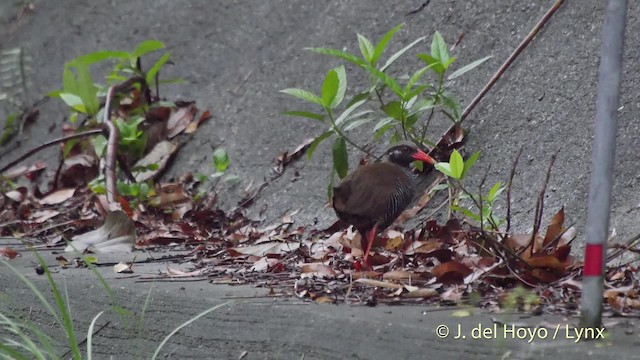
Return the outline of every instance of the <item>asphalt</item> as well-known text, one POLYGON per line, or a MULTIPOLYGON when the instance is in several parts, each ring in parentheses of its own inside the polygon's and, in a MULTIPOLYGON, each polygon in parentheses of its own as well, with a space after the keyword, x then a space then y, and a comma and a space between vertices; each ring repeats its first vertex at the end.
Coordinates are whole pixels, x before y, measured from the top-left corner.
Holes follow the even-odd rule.
MULTIPOLYGON (((231 171, 241 178, 241 186, 224 190, 226 206, 232 206, 246 184, 262 181, 274 165, 274 157, 324 130, 317 122, 280 116, 281 111, 302 107, 298 101, 277 92, 290 86, 319 90, 324 73, 338 62, 303 50, 310 46, 326 46, 358 51, 356 32, 377 40, 391 27, 406 22, 391 48, 396 51, 414 39, 439 30, 450 44, 464 34, 455 54, 461 64, 492 54, 493 59, 467 76, 457 79, 452 86, 466 105, 551 5, 553 1, 432 1, 412 16, 406 13, 420 7, 424 1, 388 2, 335 1, 328 2, 282 1, 257 2, 159 1, 123 1, 93 2, 62 0, 54 2, 34 1, 34 11, 16 19, 17 8, 6 2, 0 3, 0 50, 20 46, 31 56, 30 101, 61 86, 63 62, 82 54, 103 49, 131 49, 142 40, 157 39, 166 43, 175 65, 167 67, 166 77, 182 77, 187 83, 165 87, 163 97, 196 101, 201 108, 212 110, 213 117, 180 152, 166 179, 189 171, 209 173, 211 150, 221 145, 228 149, 232 160, 231 171)), ((583 244, 600 35, 604 3, 596 0, 568 0, 467 119, 469 150, 483 152, 469 184, 473 188, 488 170, 487 182, 505 181, 518 148, 525 148, 514 182, 513 225, 518 232, 531 227, 535 202, 551 154, 560 150, 545 198, 545 220, 564 205, 568 221, 578 228, 577 252, 583 244)), ((493 324, 490 315, 480 313, 468 318, 453 318, 449 310, 431 311, 425 307, 369 308, 304 304, 292 301, 238 301, 185 328, 168 349, 170 358, 237 358, 246 350, 246 358, 449 358, 535 358, 561 351, 564 357, 635 358, 637 323, 616 326, 606 342, 573 344, 569 341, 515 341, 438 339, 434 332, 437 324, 493 324)), ((149 350, 176 325, 230 295, 264 295, 263 289, 214 285, 158 283, 153 291, 145 331, 135 338, 122 331, 127 327, 114 320, 97 337, 99 357, 129 358, 135 349, 149 350)), ((629 7, 611 224, 621 241, 640 232, 637 163, 639 95, 634 91, 640 79, 635 67, 638 56, 638 7, 629 7)), ((331 222, 334 215, 325 207, 330 148, 324 144, 311 161, 303 160, 294 165, 301 175, 294 183, 292 170, 270 185, 252 209, 266 208, 266 222, 290 210, 301 209, 295 220, 304 225, 318 220, 318 227, 331 222)), ((84 330, 94 315, 111 305, 89 270, 66 270, 56 276, 65 279, 79 327, 84 330)), ((51 101, 44 106, 37 124, 29 128, 17 149, 0 159, 0 164, 59 134, 64 117, 63 106, 51 101)), ((144 302, 149 285, 108 278, 123 303, 135 309, 144 302)), ((19 299, 28 291, 3 268, 0 286, 19 299)), ((28 254, 12 263, 29 274, 32 259, 28 254)), ((56 165, 54 150, 34 157, 56 165)), ((444 119, 437 120, 434 136, 448 125, 444 119)), ((412 58, 396 67, 400 73, 404 66, 418 66, 412 58)), ((371 137, 363 132, 353 136, 362 143, 371 137)), ((7 114, 7 104, 1 104, 0 115, 7 114)), ((43 287, 41 277, 29 275, 43 287)), ((350 78, 357 71, 348 67, 350 78)))

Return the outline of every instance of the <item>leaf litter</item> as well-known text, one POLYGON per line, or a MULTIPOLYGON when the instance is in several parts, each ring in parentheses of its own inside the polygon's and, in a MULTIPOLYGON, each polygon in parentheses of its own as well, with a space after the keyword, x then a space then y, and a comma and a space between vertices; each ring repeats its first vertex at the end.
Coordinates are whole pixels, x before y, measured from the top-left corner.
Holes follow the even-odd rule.
MULTIPOLYGON (((247 217, 243 212, 270 182, 278 177, 309 148, 312 139, 307 139, 291 152, 283 152, 276 159, 272 177, 246 196, 234 210, 224 211, 218 207, 216 193, 198 193, 199 182, 188 174, 173 183, 156 182, 144 203, 126 195, 118 198, 123 211, 111 210, 104 195, 91 192, 86 185, 99 174, 99 157, 86 140, 67 141, 62 147, 67 156, 57 171, 48 193, 42 194, 37 186, 20 186, 0 194, 0 235, 21 238, 37 236, 42 246, 52 248, 66 242, 68 251, 95 252, 146 250, 184 250, 185 254, 172 261, 181 263, 181 268, 169 265, 159 274, 139 276, 140 281, 205 279, 213 283, 234 285, 247 284, 263 288, 268 297, 295 297, 319 303, 375 304, 468 304, 496 311, 514 306, 521 310, 575 313, 580 299, 582 262, 571 255, 571 243, 576 235, 575 228, 565 225, 564 208, 556 212, 543 235, 539 230, 529 234, 490 232, 454 217, 443 224, 429 218, 416 227, 403 230, 398 226, 417 216, 433 200, 432 189, 444 179, 438 176, 414 205, 376 239, 370 258, 372 267, 364 270, 360 264, 360 234, 339 224, 325 230, 296 225, 295 211, 284 215, 278 222, 267 225, 247 217), (520 294, 521 287, 526 289, 535 299, 520 294)), ((129 179, 139 181, 158 178, 180 146, 179 135, 192 133, 211 116, 209 110, 197 117, 199 111, 192 102, 156 107, 149 111, 148 138, 146 153, 136 158, 121 159, 120 165, 134 164, 129 179)), ((640 293, 632 287, 638 280, 636 267, 626 264, 607 268, 605 298, 610 314, 627 315, 640 310, 640 293)), ((434 152, 440 159, 463 144, 463 132, 457 127, 444 135, 434 152)), ((31 166, 24 166, 3 175, 32 181, 47 166, 38 162, 31 166)), ((116 273, 132 273, 135 262, 121 262, 113 266, 116 273)), ((12 259, 20 254, 14 248, 1 247, 0 255, 12 259)), ((78 259, 70 261, 60 255, 60 266, 85 266, 78 259)), ((638 238, 617 248, 627 250, 637 247, 638 238)), ((609 262, 619 258, 624 251, 619 251, 609 262)))

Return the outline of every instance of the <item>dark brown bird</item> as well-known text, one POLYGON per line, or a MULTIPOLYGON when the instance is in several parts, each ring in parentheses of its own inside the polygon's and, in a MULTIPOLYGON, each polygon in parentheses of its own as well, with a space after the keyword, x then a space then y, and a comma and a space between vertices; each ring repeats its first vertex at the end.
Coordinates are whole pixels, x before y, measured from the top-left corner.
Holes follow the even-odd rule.
POLYGON ((437 163, 434 159, 414 146, 407 144, 399 144, 388 149, 380 162, 361 166, 345 177, 339 185, 333 189, 333 207, 338 217, 345 222, 355 226, 362 238, 361 242, 364 253, 364 262, 366 263, 376 234, 391 225, 395 220, 414 199, 416 183, 408 165, 417 160, 432 164, 437 163))

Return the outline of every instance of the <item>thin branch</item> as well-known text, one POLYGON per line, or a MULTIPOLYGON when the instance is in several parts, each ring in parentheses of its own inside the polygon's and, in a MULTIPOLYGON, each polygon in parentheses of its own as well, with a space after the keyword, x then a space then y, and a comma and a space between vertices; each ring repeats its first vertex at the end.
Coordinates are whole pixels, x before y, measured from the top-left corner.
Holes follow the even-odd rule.
POLYGON ((534 219, 533 229, 530 241, 531 255, 533 255, 534 247, 534 242, 537 234, 540 228, 544 206, 544 197, 549 180, 552 168, 560 149, 558 149, 551 157, 547 170, 543 184, 542 188, 538 196, 536 204, 536 209, 534 219))
POLYGON ((557 0, 542 18, 533 28, 512 54, 506 60, 485 86, 464 110, 461 117, 460 122, 461 123, 495 84, 518 56, 524 50, 537 34, 540 30, 548 21, 551 17, 559 8, 563 4, 565 0, 557 0))
POLYGON ((505 231, 508 235, 511 227, 511 195, 512 185, 516 170, 518 162, 523 150, 523 146, 521 146, 519 150, 513 163, 508 182, 507 187, 507 213, 506 217, 507 225, 505 231))
POLYGON ((103 133, 103 129, 94 129, 71 135, 66 136, 56 139, 50 141, 30 150, 26 153, 15 160, 6 165, 0 169, 0 174, 11 168, 40 151, 51 146, 70 140, 84 137, 98 135, 103 133))

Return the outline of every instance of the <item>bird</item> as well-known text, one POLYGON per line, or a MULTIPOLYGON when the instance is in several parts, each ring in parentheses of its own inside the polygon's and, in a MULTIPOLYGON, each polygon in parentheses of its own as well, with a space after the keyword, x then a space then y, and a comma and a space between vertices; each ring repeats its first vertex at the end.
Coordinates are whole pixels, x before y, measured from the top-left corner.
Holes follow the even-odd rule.
POLYGON ((417 160, 433 165, 437 162, 430 156, 412 144, 402 143, 390 147, 379 162, 362 165, 343 178, 338 186, 333 187, 332 205, 337 216, 340 220, 353 226, 361 235, 361 242, 364 253, 363 262, 368 265, 368 256, 377 232, 386 229, 409 205, 413 200, 415 194, 416 180, 409 167, 411 163, 417 160))

